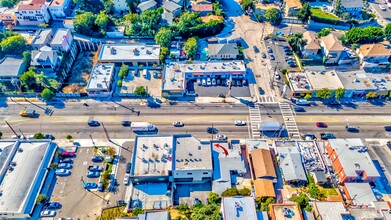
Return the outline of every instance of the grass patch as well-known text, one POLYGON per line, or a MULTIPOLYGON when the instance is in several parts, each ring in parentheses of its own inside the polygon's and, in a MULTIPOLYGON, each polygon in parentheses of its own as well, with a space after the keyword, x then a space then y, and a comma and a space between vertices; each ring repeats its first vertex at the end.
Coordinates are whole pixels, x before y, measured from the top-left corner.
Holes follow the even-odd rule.
POLYGON ((100 217, 101 220, 111 220, 120 217, 126 217, 131 216, 128 213, 124 212, 125 206, 118 206, 120 207, 116 207, 108 209, 104 209, 100 217))
POLYGON ((319 186, 319 189, 324 192, 324 193, 326 197, 330 196, 334 196, 338 195, 338 193, 335 188, 324 188, 319 186))
POLYGON ((311 10, 312 17, 317 17, 323 19, 338 21, 341 21, 341 19, 335 15, 327 12, 325 12, 319 8, 313 8, 309 9, 311 10))

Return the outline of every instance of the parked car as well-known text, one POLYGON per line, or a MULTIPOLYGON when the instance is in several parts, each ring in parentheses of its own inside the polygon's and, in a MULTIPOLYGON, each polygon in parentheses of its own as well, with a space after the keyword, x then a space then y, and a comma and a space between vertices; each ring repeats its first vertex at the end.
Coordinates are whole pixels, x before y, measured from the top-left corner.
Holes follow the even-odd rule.
POLYGON ((224 140, 228 139, 226 135, 218 134, 216 136, 217 141, 218 140, 224 140))
POLYGON ((221 85, 221 81, 222 80, 218 79, 217 78, 216 83, 219 87, 221 85))
POLYGON ((129 184, 130 176, 129 174, 125 174, 124 177, 123 183, 124 185, 128 185, 129 184))
POLYGON ((32 134, 33 135, 29 135, 28 134, 27 139, 34 139, 34 135, 32 134))
POLYGON ((306 110, 304 108, 300 107, 295 107, 294 110, 296 112, 305 112, 306 110))
POLYGON ((126 173, 130 173, 132 165, 129 161, 126 165, 126 173))
POLYGON ((208 76, 207 81, 207 86, 211 86, 211 80, 208 76))
POLYGON ((89 178, 97 178, 101 175, 100 174, 99 172, 90 172, 92 171, 88 172, 87 171, 86 176, 89 178))
POLYGON ((63 157, 74 157, 75 155, 75 153, 73 152, 62 152, 61 155, 63 157))
POLYGON ((56 216, 56 211, 52 210, 43 210, 45 211, 41 211, 40 215, 42 216, 40 217, 52 217, 56 216))
POLYGON ((243 86, 247 86, 248 84, 246 79, 243 79, 242 82, 243 86))
POLYGON ((262 58, 266 59, 265 58, 267 57, 265 53, 262 53, 262 58))
POLYGON ((270 57, 270 60, 275 60, 275 58, 273 54, 272 54, 268 57, 270 57))
POLYGON ((386 9, 383 5, 379 5, 379 7, 382 11, 386 11, 386 9))
POLYGON ((255 53, 258 53, 259 51, 259 49, 255 46, 253 46, 253 49, 255 53))
POLYGON ((209 127, 206 129, 207 133, 213 134, 217 134, 218 132, 219 131, 215 128, 213 127, 209 127))
POLYGON ((202 86, 206 86, 206 79, 204 77, 202 80, 202 86))
POLYGON ((70 158, 66 158, 59 160, 59 163, 73 163, 73 160, 70 158))
POLYGON ((290 50, 286 51, 285 50, 285 55, 293 55, 293 52, 290 50))
POLYGON ((281 78, 279 73, 277 72, 275 72, 274 77, 276 80, 280 80, 281 78))
POLYGON ((61 204, 58 202, 50 202, 46 203, 43 207, 43 209, 59 209, 61 208, 61 204))
POLYGON ((86 189, 94 189, 98 187, 98 185, 96 183, 92 182, 86 182, 85 184, 84 182, 83 188, 86 189))
POLYGON ((100 179, 98 185, 98 191, 102 192, 103 190, 103 181, 104 180, 100 179))
POLYGON ((122 120, 121 125, 125 127, 129 127, 131 125, 131 121, 123 121, 122 120))
POLYGON ((55 172, 56 175, 59 176, 66 176, 70 175, 70 171, 66 169, 57 169, 55 172))
POLYGON ((91 156, 91 161, 94 162, 103 162, 104 160, 103 156, 93 156, 92 158, 91 156))
POLYGON ((214 77, 212 80, 212 85, 215 86, 216 86, 216 79, 214 77))
POLYGON ((302 137, 306 140, 315 140, 316 138, 317 137, 313 134, 304 134, 302 137))
POLYGON ((322 128, 326 128, 327 126, 327 124, 323 122, 316 122, 316 126, 322 128))
POLYGON ((60 163, 60 165, 59 163, 57 168, 62 169, 71 169, 72 167, 73 166, 69 163, 60 163))
POLYGON ((89 166, 88 169, 89 171, 93 171, 102 172, 103 171, 103 167, 101 166, 89 166))
POLYGON ((271 53, 273 52, 270 46, 267 46, 267 50, 270 54, 271 53))
POLYGON ((88 120, 88 125, 92 127, 96 127, 101 125, 100 124, 99 122, 94 120, 90 120, 89 122, 88 120))
POLYGON ((202 83, 200 78, 197 78, 197 83, 200 87, 201 86, 201 82, 202 83))
POLYGON ((242 126, 246 125, 246 122, 245 121, 237 120, 233 122, 235 123, 234 124, 237 126, 242 126))
POLYGON ((184 125, 184 123, 182 122, 173 122, 173 126, 176 127, 183 127, 184 125))

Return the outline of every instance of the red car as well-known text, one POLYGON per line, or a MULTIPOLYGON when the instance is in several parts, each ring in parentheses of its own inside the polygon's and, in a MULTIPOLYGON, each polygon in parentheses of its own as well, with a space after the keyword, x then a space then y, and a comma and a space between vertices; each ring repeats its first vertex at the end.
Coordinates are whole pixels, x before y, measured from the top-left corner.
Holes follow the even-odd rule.
POLYGON ((327 126, 327 124, 322 122, 316 122, 316 126, 322 128, 326 128, 327 126))
POLYGON ((61 156, 62 154, 62 157, 74 157, 75 155, 75 153, 73 152, 62 152, 61 156))

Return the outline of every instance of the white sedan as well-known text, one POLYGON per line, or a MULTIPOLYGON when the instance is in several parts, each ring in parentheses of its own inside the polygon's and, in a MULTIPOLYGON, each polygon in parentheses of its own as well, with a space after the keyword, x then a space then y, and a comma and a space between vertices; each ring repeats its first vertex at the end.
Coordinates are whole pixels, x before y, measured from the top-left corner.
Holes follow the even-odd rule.
POLYGON ((234 122, 236 126, 242 126, 246 125, 246 122, 245 121, 237 120, 234 122))
POLYGON ((125 174, 124 176, 124 180, 123 181, 124 185, 128 185, 129 183, 130 178, 130 174, 125 174))
POLYGON ((178 127, 183 127, 184 125, 184 123, 182 122, 173 122, 173 126, 178 127))
POLYGON ((54 217, 56 215, 56 211, 52 210, 43 210, 45 211, 41 211, 40 215, 42 216, 40 217, 54 217))
POLYGON ((226 135, 217 134, 216 137, 217 140, 224 140, 228 139, 226 135))

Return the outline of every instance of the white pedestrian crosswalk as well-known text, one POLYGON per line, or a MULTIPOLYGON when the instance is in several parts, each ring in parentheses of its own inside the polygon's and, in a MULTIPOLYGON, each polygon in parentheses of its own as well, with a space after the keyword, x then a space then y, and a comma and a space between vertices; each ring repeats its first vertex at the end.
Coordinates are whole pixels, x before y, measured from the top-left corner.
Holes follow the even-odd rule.
POLYGON ((258 104, 251 103, 249 106, 250 125, 251 135, 253 139, 257 139, 261 136, 260 135, 258 128, 259 123, 261 123, 261 118, 259 106, 258 104))
POLYGON ((290 105, 288 103, 284 102, 279 102, 279 106, 284 120, 284 126, 288 133, 288 134, 291 139, 298 139, 300 138, 300 134, 296 123, 295 118, 290 105))
POLYGON ((261 95, 259 98, 260 103, 277 103, 276 97, 272 96, 261 95))

